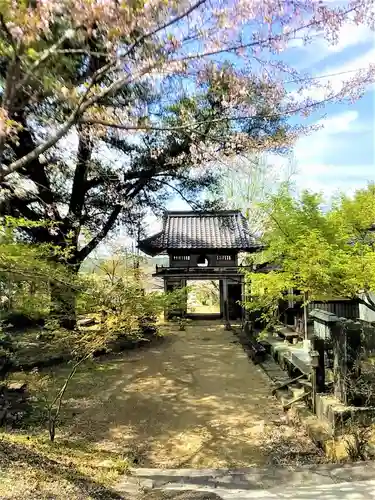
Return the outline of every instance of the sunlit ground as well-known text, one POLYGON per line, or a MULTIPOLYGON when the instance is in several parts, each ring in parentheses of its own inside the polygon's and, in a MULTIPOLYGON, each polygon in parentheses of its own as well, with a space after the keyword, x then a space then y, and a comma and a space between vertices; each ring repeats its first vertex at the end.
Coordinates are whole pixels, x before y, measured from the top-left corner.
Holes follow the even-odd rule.
POLYGON ((187 284, 189 288, 188 296, 187 311, 188 314, 200 314, 204 315, 209 314, 220 314, 220 305, 219 282, 218 280, 214 281, 210 280, 189 280, 187 284))
MULTIPOLYGON (((82 473, 101 482, 106 474, 115 479, 127 460, 139 466, 156 467, 236 467, 288 462, 293 463, 322 461, 322 456, 301 429, 288 425, 280 404, 272 397, 268 381, 261 369, 253 365, 247 358, 232 332, 227 332, 219 322, 194 322, 184 331, 177 331, 176 325, 168 324, 166 339, 158 345, 128 352, 109 360, 89 364, 79 371, 68 389, 56 438, 55 453, 58 461, 66 458, 82 473)), ((55 387, 60 386, 67 373, 67 369, 55 369, 55 387)), ((38 432, 31 439, 40 446, 41 441, 47 453, 46 432, 38 432)), ((20 434, 14 434, 14 440, 20 439, 20 434)), ((4 494, 0 483, 0 498, 4 494)))

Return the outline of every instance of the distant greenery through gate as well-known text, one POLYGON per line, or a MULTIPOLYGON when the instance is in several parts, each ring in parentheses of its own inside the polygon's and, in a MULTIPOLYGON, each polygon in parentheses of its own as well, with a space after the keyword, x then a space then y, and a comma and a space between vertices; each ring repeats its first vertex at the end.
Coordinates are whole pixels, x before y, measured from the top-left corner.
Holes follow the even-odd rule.
POLYGON ((187 314, 220 314, 220 301, 219 280, 188 280, 188 287, 187 314))

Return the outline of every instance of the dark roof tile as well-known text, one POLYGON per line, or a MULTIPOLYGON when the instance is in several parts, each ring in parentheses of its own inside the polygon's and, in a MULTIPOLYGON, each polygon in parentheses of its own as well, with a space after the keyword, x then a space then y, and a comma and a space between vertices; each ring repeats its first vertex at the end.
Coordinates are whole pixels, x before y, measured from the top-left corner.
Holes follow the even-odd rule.
POLYGON ((166 212, 163 219, 163 230, 159 233, 143 240, 139 244, 139 248, 147 253, 154 254, 170 249, 206 249, 211 248, 215 249, 254 250, 260 246, 251 235, 249 229, 247 221, 240 211, 221 211, 217 212, 166 212))

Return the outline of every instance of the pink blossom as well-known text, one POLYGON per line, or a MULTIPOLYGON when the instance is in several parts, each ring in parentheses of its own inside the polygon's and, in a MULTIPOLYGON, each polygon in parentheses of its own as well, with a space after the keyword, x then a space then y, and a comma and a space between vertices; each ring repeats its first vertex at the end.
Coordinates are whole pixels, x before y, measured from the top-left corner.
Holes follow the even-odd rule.
MULTIPOLYGON (((102 41, 103 58, 108 66, 105 80, 93 81, 89 77, 80 88, 73 83, 64 81, 64 75, 56 75, 54 92, 57 99, 65 100, 71 108, 81 102, 79 112, 85 118, 114 120, 130 126, 138 124, 138 116, 134 109, 124 109, 120 115, 98 105, 102 97, 129 84, 144 82, 159 90, 171 75, 188 89, 198 89, 208 84, 219 91, 225 89, 220 99, 225 119, 235 120, 256 112, 249 98, 256 83, 262 90, 261 98, 269 104, 270 111, 289 115, 302 112, 309 114, 326 100, 357 99, 374 79, 374 68, 370 67, 354 75, 340 87, 316 81, 279 60, 273 55, 285 50, 297 37, 308 43, 318 36, 330 43, 336 43, 342 27, 348 20, 375 28, 374 0, 348 0, 337 5, 316 0, 182 0, 145 0, 140 2, 105 0, 38 0, 32 3, 4 0, 3 16, 10 34, 9 52, 20 50, 22 64, 19 89, 16 85, 16 96, 10 91, 10 107, 21 96, 32 95, 30 82, 43 85, 45 74, 52 71, 57 52, 63 49, 65 39, 72 38, 72 47, 84 47, 83 52, 87 49, 87 40, 95 38, 102 41), (313 99, 313 89, 322 93, 323 99, 313 99)), ((234 139, 240 146, 246 140, 241 134, 234 139)), ((6 130, 6 119, 0 114, 2 130, 6 130)), ((260 140, 254 147, 266 147, 260 140)), ((191 120, 191 116, 182 116, 185 121, 191 120)), ((207 158, 213 151, 204 151, 207 158)))

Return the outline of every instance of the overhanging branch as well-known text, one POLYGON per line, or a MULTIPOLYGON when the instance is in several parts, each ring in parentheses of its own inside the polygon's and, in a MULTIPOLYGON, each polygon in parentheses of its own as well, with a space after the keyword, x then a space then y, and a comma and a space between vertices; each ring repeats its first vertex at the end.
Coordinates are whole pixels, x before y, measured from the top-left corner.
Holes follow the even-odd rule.
POLYGON ((112 212, 105 223, 102 228, 97 234, 86 246, 76 253, 74 260, 77 264, 82 262, 97 246, 107 235, 112 228, 116 221, 122 209, 122 205, 116 205, 112 212))

